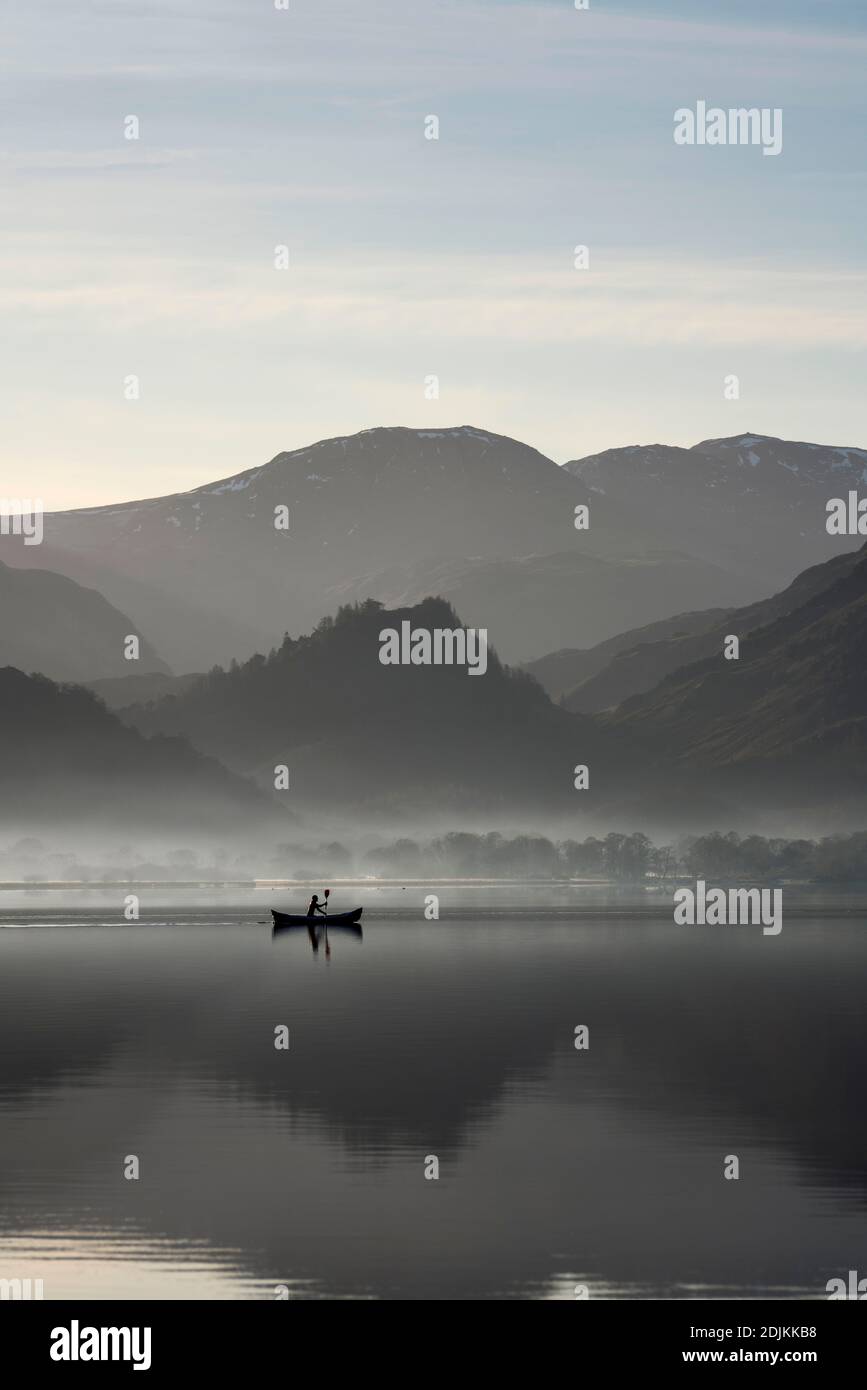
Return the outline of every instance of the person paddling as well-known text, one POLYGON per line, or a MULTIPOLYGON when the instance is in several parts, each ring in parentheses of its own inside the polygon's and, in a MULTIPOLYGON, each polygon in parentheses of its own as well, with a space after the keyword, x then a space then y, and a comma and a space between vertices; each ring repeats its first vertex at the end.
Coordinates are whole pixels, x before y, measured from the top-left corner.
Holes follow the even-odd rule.
POLYGON ((307 911, 307 918, 313 918, 318 913, 323 916, 327 915, 327 904, 324 906, 320 904, 317 894, 313 894, 307 911))

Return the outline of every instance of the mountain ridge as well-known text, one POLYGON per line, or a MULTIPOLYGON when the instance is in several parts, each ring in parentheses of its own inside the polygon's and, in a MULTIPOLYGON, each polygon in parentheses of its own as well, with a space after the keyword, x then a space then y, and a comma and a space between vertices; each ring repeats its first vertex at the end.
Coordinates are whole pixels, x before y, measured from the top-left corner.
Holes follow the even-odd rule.
MULTIPOLYGON (((447 430, 377 429, 322 441, 188 491, 136 502, 47 514, 40 564, 95 587, 149 633, 174 670, 202 669, 234 657, 243 659, 272 644, 286 629, 305 632, 334 607, 332 588, 389 568, 464 561, 468 556, 500 565, 521 556, 574 552, 609 564, 619 556, 627 563, 653 549, 681 553, 668 529, 624 500, 593 497, 585 484, 529 445, 469 425, 447 430), (589 529, 575 529, 578 507, 591 509, 589 529)), ((601 594, 585 594, 585 605, 595 607, 594 635, 611 635, 622 623, 601 594)), ((3 539, 3 556, 20 568, 37 565, 32 550, 3 539)), ((505 613, 502 631, 489 622, 493 640, 523 656, 505 613)), ((745 601, 741 578, 732 571, 717 577, 733 602, 745 601)), ((708 566, 703 556, 686 555, 696 579, 708 566)), ((663 617, 668 598, 646 616, 663 617)), ((639 600, 643 583, 633 574, 633 591, 639 600)), ((411 597, 432 591, 426 582, 411 597)), ((372 596, 388 600, 386 588, 372 596)))

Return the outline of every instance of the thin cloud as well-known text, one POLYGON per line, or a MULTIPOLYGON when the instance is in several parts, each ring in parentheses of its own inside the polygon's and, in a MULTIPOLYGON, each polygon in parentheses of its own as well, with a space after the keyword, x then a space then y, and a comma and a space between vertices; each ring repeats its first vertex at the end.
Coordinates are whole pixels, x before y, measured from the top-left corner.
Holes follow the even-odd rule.
POLYGON ((332 259, 304 258, 286 274, 268 268, 240 271, 234 263, 129 259, 116 256, 102 262, 98 277, 88 259, 46 265, 42 258, 8 257, 2 263, 1 309, 8 314, 25 313, 72 327, 81 322, 104 334, 174 330, 191 339, 217 331, 278 333, 300 349, 339 334, 375 348, 402 336, 413 339, 421 332, 439 339, 495 344, 508 341, 555 345, 586 342, 657 345, 698 343, 867 347, 867 270, 820 269, 696 259, 673 266, 667 258, 621 258, 609 251, 604 265, 586 272, 556 271, 522 257, 462 257, 354 258, 349 268, 332 259))

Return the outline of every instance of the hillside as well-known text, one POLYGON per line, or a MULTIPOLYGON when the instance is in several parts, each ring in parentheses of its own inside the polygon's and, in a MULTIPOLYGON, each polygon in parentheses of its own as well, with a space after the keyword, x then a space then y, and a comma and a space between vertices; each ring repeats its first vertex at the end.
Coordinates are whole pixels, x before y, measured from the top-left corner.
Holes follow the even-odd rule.
POLYGON ((290 768, 291 803, 314 813, 330 806, 372 809, 409 808, 427 816, 445 809, 555 807, 585 811, 595 798, 595 776, 603 786, 617 761, 612 741, 588 721, 554 707, 534 679, 504 667, 490 650, 486 675, 473 677, 459 666, 383 666, 379 660, 379 632, 407 621, 417 628, 456 628, 461 621, 445 601, 430 598, 413 609, 385 610, 372 601, 322 621, 311 635, 285 642, 268 657, 259 656, 229 671, 213 671, 182 693, 123 711, 123 717, 146 733, 183 734, 236 769, 266 782, 281 762, 290 768), (578 802, 572 784, 573 766, 593 754, 594 786, 578 802))
MULTIPOLYGON (((632 628, 589 648, 562 648, 525 665, 524 669, 542 684, 552 699, 559 700, 564 696, 577 695, 600 673, 614 669, 615 658, 622 654, 653 645, 661 648, 666 642, 702 633, 725 618, 729 609, 703 609, 696 612, 683 613, 636 628, 632 628)), ((650 680, 646 689, 656 682, 650 680)), ((663 671, 657 679, 668 672, 663 671)))
POLYGON ((678 670, 648 693, 628 700, 602 721, 609 730, 633 737, 637 731, 668 761, 697 775, 720 769, 728 785, 759 785, 766 800, 788 787, 797 787, 800 795, 817 800, 839 789, 862 794, 867 755, 867 546, 846 571, 836 564, 827 568, 828 586, 808 594, 801 605, 747 634, 741 644, 739 661, 725 661, 721 649, 712 657, 678 670))
POLYGON ((384 666, 379 662, 379 633, 387 627, 459 627, 455 611, 442 599, 429 599, 411 609, 385 610, 373 601, 341 611, 309 634, 227 671, 215 670, 172 695, 124 710, 121 716, 146 733, 179 734, 266 787, 277 764, 289 767, 291 806, 313 816, 337 806, 377 814, 409 811, 422 818, 448 813, 545 811, 582 817, 600 810, 620 824, 649 825, 657 815, 685 830, 701 819, 750 815, 779 802, 785 788, 804 804, 843 791, 863 801, 864 645, 861 626, 866 610, 867 552, 808 570, 786 591, 760 607, 729 615, 709 634, 669 638, 669 645, 715 642, 709 659, 683 666, 648 693, 627 700, 612 714, 582 715, 554 705, 532 676, 506 668, 491 651, 486 675, 474 678, 462 667, 384 666), (742 636, 740 662, 724 662, 721 637, 734 630, 742 636), (572 786, 572 768, 580 762, 592 767, 591 790, 578 794, 572 786), (758 786, 752 769, 763 768, 758 786))
POLYGON ((151 829, 180 829, 191 838, 201 830, 243 831, 286 828, 287 811, 248 782, 197 752, 184 739, 148 738, 122 723, 90 692, 79 686, 59 685, 42 676, 30 676, 12 667, 0 668, 0 762, 3 790, 0 824, 21 833, 22 827, 60 826, 66 835, 98 826, 120 835, 151 829))
POLYGON ((41 569, 14 569, 0 561, 0 666, 13 666, 28 672, 40 672, 56 680, 79 681, 99 677, 125 677, 132 671, 170 675, 168 667, 128 616, 114 608, 99 592, 83 587, 60 574, 41 569), (124 656, 124 642, 129 634, 140 636, 140 660, 128 662, 124 656))
POLYGON ((800 608, 855 568, 863 551, 845 553, 803 572, 783 590, 762 601, 719 615, 713 612, 692 614, 671 620, 674 630, 668 635, 656 636, 663 624, 635 635, 635 644, 623 640, 609 662, 600 666, 563 697, 563 705, 572 711, 593 712, 616 707, 629 698, 651 690, 670 673, 718 653, 728 632, 743 636, 800 608))

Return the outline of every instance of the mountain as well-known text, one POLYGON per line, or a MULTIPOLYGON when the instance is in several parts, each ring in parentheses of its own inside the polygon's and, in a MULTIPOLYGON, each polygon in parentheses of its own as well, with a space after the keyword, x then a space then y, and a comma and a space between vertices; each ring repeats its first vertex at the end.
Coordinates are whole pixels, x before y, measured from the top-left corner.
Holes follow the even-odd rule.
POLYGON ((556 642, 598 643, 620 633, 627 624, 646 623, 670 614, 688 592, 696 603, 709 605, 724 599, 731 604, 743 603, 754 591, 754 584, 703 561, 673 551, 647 551, 607 556, 587 554, 575 549, 546 555, 533 555, 495 560, 469 559, 428 564, 422 563, 326 589, 333 606, 373 595, 393 607, 410 607, 433 593, 449 601, 468 625, 486 627, 504 661, 526 663, 549 652, 556 642))
POLYGON ((656 444, 615 449, 566 463, 563 467, 609 503, 630 505, 667 519, 671 544, 706 557, 710 562, 757 580, 768 588, 789 582, 805 565, 817 563, 860 544, 859 537, 830 537, 825 530, 827 501, 867 484, 867 450, 789 441, 746 433, 732 438, 703 441, 689 449, 656 444))
MULTIPOLYGON (((525 664, 524 669, 537 680, 554 700, 578 694, 596 676, 613 668, 615 659, 622 653, 653 645, 663 649, 666 641, 702 633, 725 618, 730 609, 704 609, 696 612, 684 613, 620 633, 589 648, 562 648, 525 664)), ((668 670, 664 670, 643 688, 651 688, 668 670)))
POLYGON ((587 720, 554 707, 533 678, 505 667, 490 649, 486 674, 473 676, 465 666, 383 665, 379 660, 381 632, 405 622, 426 630, 460 627, 458 616, 444 600, 430 599, 411 609, 386 610, 372 600, 322 621, 310 635, 294 640, 287 637, 278 649, 227 671, 212 671, 183 692, 123 711, 123 717, 145 733, 182 734, 235 769, 269 784, 278 765, 289 767, 290 805, 315 812, 353 808, 366 814, 411 810, 424 818, 443 811, 516 810, 533 806, 586 811, 591 793, 583 792, 577 803, 572 770, 592 748, 599 777, 617 761, 612 740, 587 720))
POLYGON ((96 677, 126 676, 132 667, 142 672, 169 674, 168 668, 129 618, 108 603, 101 594, 44 569, 16 570, 0 562, 0 666, 11 665, 26 671, 39 671, 57 680, 79 681, 96 677), (131 633, 140 637, 140 654, 137 662, 124 659, 124 641, 131 633))
MULTIPOLYGON (((432 593, 443 595, 473 626, 484 626, 506 661, 529 661, 562 647, 590 648, 623 632, 670 617, 683 608, 744 606, 787 584, 807 565, 856 548, 857 539, 827 536, 825 504, 832 495, 844 495, 867 477, 867 452, 744 435, 679 449, 661 445, 615 450, 560 466, 525 444, 469 426, 443 430, 375 429, 276 455, 269 463, 174 496, 48 515, 42 547, 25 547, 19 537, 2 538, 0 556, 16 569, 47 568, 99 592, 149 638, 177 671, 201 670, 271 648, 286 632, 305 632, 342 603, 373 597, 392 607, 411 607, 432 593), (575 530, 575 508, 589 507, 590 529, 575 530), (288 531, 274 527, 286 515, 288 531)), ((116 672, 74 672, 89 680, 116 672)))
MULTIPOLYGON (((460 628, 460 618, 446 601, 433 597, 412 608, 386 610, 372 599, 321 621, 312 633, 225 671, 216 669, 161 699, 124 709, 121 717, 146 734, 181 735, 237 771, 270 786, 277 766, 289 768, 289 807, 316 817, 338 811, 367 821, 411 814, 417 822, 448 815, 550 813, 560 818, 602 814, 608 826, 666 824, 684 830, 801 806, 829 805, 836 796, 863 810, 867 722, 867 553, 867 547, 807 571, 775 599, 729 614, 709 630, 665 639, 682 653, 692 644, 712 642, 712 656, 681 667, 647 693, 626 700, 612 713, 587 715, 554 705, 531 675, 509 669, 489 650, 487 673, 473 677, 463 666, 383 665, 380 661, 381 634, 388 628, 460 628), (723 659, 723 636, 733 632, 741 637, 740 661, 723 659), (572 771, 580 763, 591 767, 591 790, 575 792, 572 771)), ((610 667, 625 657, 660 644, 647 643, 617 654, 610 667)))
MULTIPOLYGON (((659 573, 659 603, 670 605, 670 580, 650 551, 687 551, 696 563, 695 582, 706 604, 745 602, 767 590, 731 567, 716 577, 706 556, 676 536, 665 514, 627 497, 609 497, 525 444, 468 426, 446 430, 374 429, 275 456, 270 462, 185 493, 143 501, 48 515, 41 549, 4 537, 2 555, 15 566, 45 566, 98 589, 149 633, 174 669, 190 671, 269 649, 286 631, 305 632, 337 605, 343 585, 351 596, 393 601, 395 583, 414 601, 431 591, 430 572, 440 566, 470 566, 466 576, 456 575, 456 594, 475 587, 485 604, 497 585, 483 574, 486 562, 509 563, 526 556, 528 573, 541 557, 568 552, 580 562, 592 556, 608 564, 598 600, 591 582, 579 594, 559 594, 558 612, 569 604, 586 615, 584 627, 567 629, 582 644, 611 634, 624 625, 623 608, 630 594, 647 621, 672 610, 646 604, 642 594, 650 565, 659 573), (614 610, 606 616, 611 567, 620 558, 626 565, 614 610), (575 530, 575 507, 590 505, 590 529, 575 530), (288 531, 274 527, 279 508, 287 509, 288 531), (363 593, 358 577, 370 577, 363 593)), ((493 641, 518 657, 540 655, 544 647, 525 649, 526 615, 518 614, 514 630, 506 604, 488 626, 493 641)), ((664 562, 678 565, 685 586, 694 578, 682 558, 664 562)), ((547 602, 557 575, 546 578, 542 591, 547 602)), ((573 582, 567 569, 560 582, 573 582)))
POLYGON ((804 602, 743 636, 739 660, 724 660, 721 647, 711 658, 679 669, 651 691, 626 701, 600 723, 631 738, 637 732, 664 760, 699 777, 721 772, 718 784, 758 789, 766 804, 795 789, 798 797, 815 802, 845 791, 862 801, 867 755, 867 548, 863 546, 848 567, 837 561, 825 568, 826 586, 816 584, 821 575, 811 571, 801 588, 804 602))
POLYGON ((3 791, 0 825, 12 827, 58 825, 67 835, 79 829, 98 827, 122 835, 149 828, 182 830, 191 837, 201 830, 228 831, 286 827, 290 820, 285 810, 251 784, 196 751, 183 739, 147 738, 124 724, 90 692, 79 686, 59 685, 40 675, 28 675, 12 667, 0 668, 0 763, 3 791))
POLYGON ((680 615, 666 624, 656 624, 641 632, 624 634, 611 645, 613 656, 562 697, 564 707, 573 711, 594 712, 618 706, 626 699, 652 689, 669 674, 687 665, 719 653, 728 634, 733 633, 741 637, 801 607, 850 572, 859 563, 860 551, 845 553, 805 571, 783 590, 769 598, 736 610, 720 613, 716 610, 680 615))

